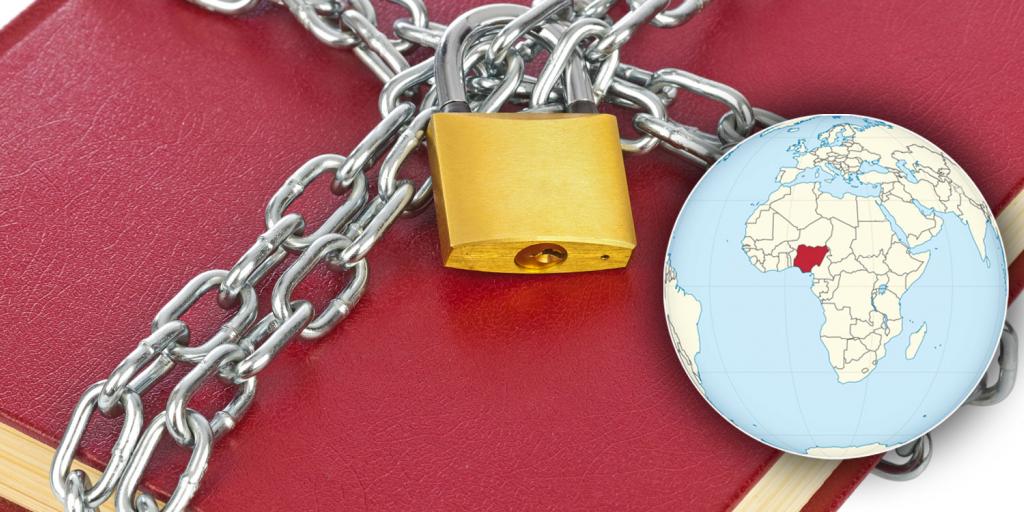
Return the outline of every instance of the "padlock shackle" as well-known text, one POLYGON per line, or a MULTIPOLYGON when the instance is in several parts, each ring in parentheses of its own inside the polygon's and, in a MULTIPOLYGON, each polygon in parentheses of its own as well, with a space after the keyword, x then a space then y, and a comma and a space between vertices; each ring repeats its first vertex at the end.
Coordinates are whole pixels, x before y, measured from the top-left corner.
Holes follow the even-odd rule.
POLYGON ((593 84, 590 80, 580 60, 574 59, 569 63, 569 67, 565 74, 566 111, 572 113, 581 113, 594 114, 598 113, 597 105, 594 99, 593 84))
MULTIPOLYGON (((463 73, 463 67, 466 45, 471 42, 472 35, 477 29, 491 25, 505 23, 521 17, 532 10, 522 5, 508 4, 490 4, 467 11, 450 23, 438 46, 434 61, 434 70, 439 112, 470 112, 463 73)), ((593 86, 580 59, 572 59, 565 74, 565 90, 567 111, 578 113, 596 113, 597 109, 593 99, 593 86)), ((565 27, 559 24, 549 24, 541 29, 539 35, 541 40, 553 48, 565 27)))
POLYGON ((491 4, 472 9, 459 16, 448 26, 437 49, 434 61, 436 86, 440 112, 470 112, 463 74, 464 48, 473 30, 486 24, 507 21, 515 18, 529 10, 525 6, 510 4, 491 4))

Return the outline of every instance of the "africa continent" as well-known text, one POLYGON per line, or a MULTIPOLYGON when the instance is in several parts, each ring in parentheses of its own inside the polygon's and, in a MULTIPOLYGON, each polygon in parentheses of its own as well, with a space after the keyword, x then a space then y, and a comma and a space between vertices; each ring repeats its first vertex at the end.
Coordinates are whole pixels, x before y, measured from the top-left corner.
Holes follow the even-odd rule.
MULTIPOLYGON (((962 171, 941 152, 919 145, 907 145, 891 134, 892 126, 881 124, 864 127, 841 124, 818 136, 822 145, 808 151, 801 140, 790 149, 796 158, 796 166, 781 169, 776 178, 780 185, 748 218, 742 247, 753 266, 762 272, 781 271, 794 267, 811 275, 811 291, 821 304, 825 319, 819 334, 840 383, 864 380, 886 354, 886 344, 904 330, 900 299, 922 274, 930 259, 929 251, 914 250, 935 236, 944 225, 940 213, 953 215, 968 227, 981 258, 986 259, 984 237, 990 214, 976 188, 961 179, 962 171), (832 179, 855 184, 862 190, 856 194, 845 192, 839 195, 822 190, 832 179)), ((910 359, 917 350, 905 352, 910 359)))

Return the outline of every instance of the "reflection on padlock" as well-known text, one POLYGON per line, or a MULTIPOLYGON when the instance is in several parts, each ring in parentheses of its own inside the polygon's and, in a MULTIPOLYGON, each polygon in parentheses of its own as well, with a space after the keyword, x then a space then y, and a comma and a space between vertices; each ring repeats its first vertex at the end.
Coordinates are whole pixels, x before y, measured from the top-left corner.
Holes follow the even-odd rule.
POLYGON ((625 267, 636 244, 616 117, 597 113, 590 82, 579 58, 572 59, 565 76, 566 103, 573 113, 470 113, 462 72, 464 54, 479 25, 520 15, 526 7, 502 4, 473 9, 453 22, 448 28, 436 55, 436 78, 440 111, 432 116, 427 135, 433 186, 444 266, 471 270, 511 273, 545 273, 599 270, 625 267))

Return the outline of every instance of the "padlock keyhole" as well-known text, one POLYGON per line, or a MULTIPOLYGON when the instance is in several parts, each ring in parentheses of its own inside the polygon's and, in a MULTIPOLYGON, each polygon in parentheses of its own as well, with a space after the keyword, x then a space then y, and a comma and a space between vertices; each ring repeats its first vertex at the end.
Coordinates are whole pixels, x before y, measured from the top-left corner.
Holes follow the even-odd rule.
POLYGON ((559 245, 550 243, 542 243, 529 246, 521 250, 515 257, 515 263, 522 268, 540 270, 549 268, 563 263, 567 259, 568 254, 565 248, 559 245))

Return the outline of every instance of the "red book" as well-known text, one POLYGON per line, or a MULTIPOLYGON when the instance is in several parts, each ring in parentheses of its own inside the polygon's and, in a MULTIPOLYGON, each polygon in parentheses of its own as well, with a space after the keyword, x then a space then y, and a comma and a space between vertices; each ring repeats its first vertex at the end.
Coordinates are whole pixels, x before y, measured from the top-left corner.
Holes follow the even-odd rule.
MULTIPOLYGON (((628 269, 548 276, 497 275, 442 269, 433 214, 400 220, 369 256, 370 288, 350 317, 325 339, 291 344, 260 377, 256 401, 236 429, 217 442, 193 510, 604 509, 723 510, 731 507, 837 509, 877 459, 825 462, 785 456, 744 436, 716 414, 690 385, 673 352, 661 308, 664 250, 677 212, 701 172, 665 153, 626 158, 638 245, 628 269)), ((42 455, 14 468, 16 454, 55 445, 85 387, 106 377, 148 331, 157 310, 199 271, 229 267, 262 231, 265 202, 298 165, 321 152, 347 153, 379 119, 376 101, 380 85, 352 53, 320 45, 281 7, 231 19, 178 0, 147 2, 41 0, 0 33, 0 243, 5 262, 0 275, 0 421, 0 472, 43 483, 49 459, 42 455)), ((1024 115, 1021 102, 1007 102, 1007 86, 1024 80, 1024 62, 1010 0, 989 1, 966 10, 956 1, 892 1, 867 6, 855 3, 718 2, 679 30, 644 29, 624 50, 623 60, 646 68, 679 67, 734 86, 759 106, 786 116, 847 112, 881 117, 921 133, 958 159, 999 214, 1009 261, 1016 260, 1024 239, 1024 200, 1014 201, 1024 181, 1021 153, 1007 141, 1008 124, 1024 115)), ((142 481, 162 499, 174 488, 188 454, 165 439, 142 481)), ((105 419, 91 423, 78 457, 101 468, 120 423, 105 419)), ((722 111, 709 101, 686 97, 674 104, 672 116, 709 128, 722 111)), ((0 497, 40 510, 57 505, 9 479, 0 478, 0 497)), ((196 338, 210 333, 222 315, 206 297, 186 318, 196 338)), ((335 203, 325 184, 297 205, 308 220, 329 212, 335 203)), ((299 292, 320 304, 342 285, 324 271, 299 292)), ((230 391, 211 388, 193 401, 206 414, 226 403, 230 391)), ((429 5, 431 18, 447 23, 470 5, 463 1, 429 5)), ((170 388, 166 382, 146 396, 146 417, 159 411, 170 388)), ((425 177, 424 161, 414 161, 402 173, 425 177)), ((1012 293, 1019 292, 1021 273, 1014 264, 1012 293)))

